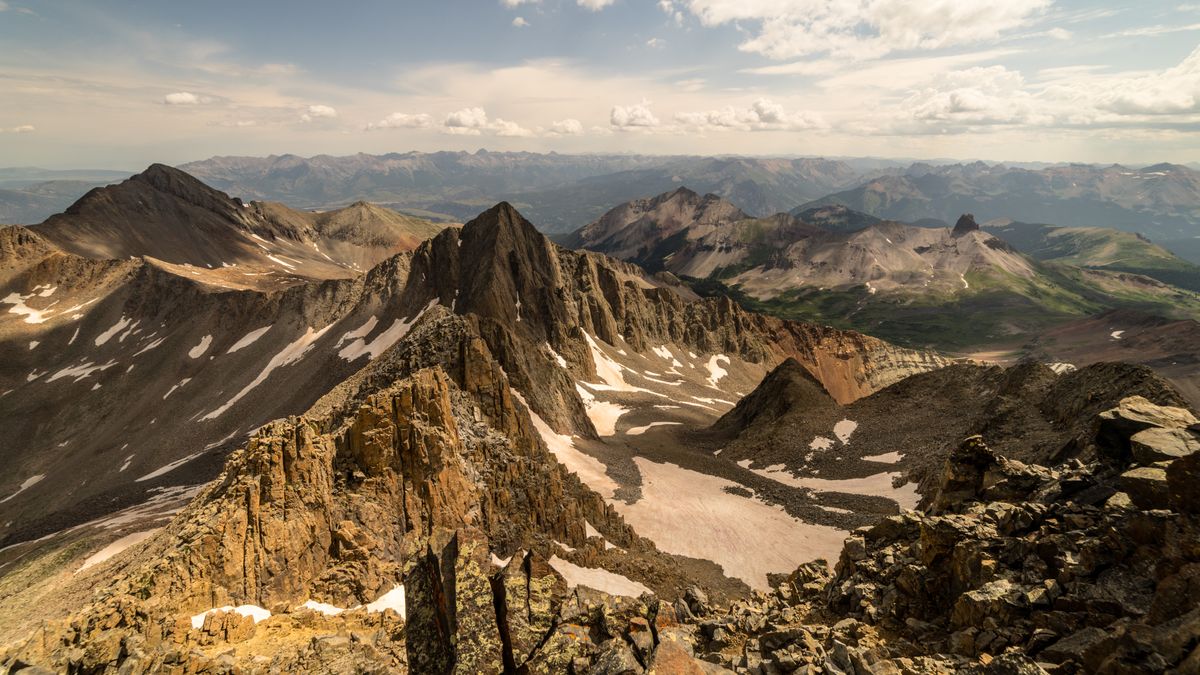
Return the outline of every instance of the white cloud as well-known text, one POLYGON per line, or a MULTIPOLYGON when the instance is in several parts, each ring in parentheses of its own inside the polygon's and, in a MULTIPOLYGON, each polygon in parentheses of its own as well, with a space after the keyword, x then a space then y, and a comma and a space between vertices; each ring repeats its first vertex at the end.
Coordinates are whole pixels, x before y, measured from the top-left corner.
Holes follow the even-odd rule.
POLYGON ((541 0, 501 0, 501 4, 505 7, 511 9, 516 8, 524 4, 536 4, 541 0))
POLYGON ((215 100, 210 97, 188 92, 175 92, 167 94, 163 97, 163 103, 167 105, 195 105, 209 103, 215 100))
POLYGON ((378 122, 368 123, 365 127, 366 130, 373 130, 395 128, 427 128, 431 126, 433 122, 432 116, 425 114, 411 114, 398 112, 394 112, 378 122))
POLYGON ((533 132, 516 123, 499 118, 489 119, 484 109, 479 107, 472 107, 463 109, 450 113, 445 119, 443 125, 443 132, 455 135, 480 135, 486 132, 503 137, 523 137, 532 136, 533 132))
POLYGON ((1130 77, 1093 90, 1099 94, 1098 108, 1121 115, 1159 115, 1200 113, 1200 47, 1196 47, 1180 64, 1161 73, 1140 77, 1130 77))
POLYGON ((702 78, 689 78, 691 79, 680 80, 675 83, 680 89, 686 92, 697 92, 702 90, 705 86, 706 80, 702 78))
POLYGON ((803 130, 819 128, 823 125, 819 118, 811 114, 789 112, 781 105, 765 98, 756 99, 748 108, 743 109, 731 107, 704 112, 685 112, 674 115, 676 122, 686 127, 702 131, 713 130, 764 131, 773 130, 803 130))
POLYGON ((522 17, 518 16, 513 19, 511 23, 512 27, 520 28, 529 26, 529 23, 522 17))
POLYGON ((650 110, 648 101, 644 101, 638 104, 627 106, 613 106, 610 113, 610 125, 615 128, 620 129, 650 128, 658 126, 660 122, 650 110))
POLYGON ((684 13, 676 7, 674 0, 658 0, 658 7, 673 20, 675 24, 681 26, 684 21, 684 13))
POLYGON ((316 104, 307 106, 306 110, 299 119, 303 122, 310 122, 317 119, 333 119, 339 117, 335 108, 325 105, 316 104))
POLYGON ((578 119, 569 118, 553 122, 550 130, 553 135, 582 135, 584 131, 582 123, 578 119))
POLYGON ((666 43, 663 39, 656 37, 652 37, 644 43, 651 48, 661 48, 665 47, 666 43))
POLYGON ((466 133, 479 134, 481 129, 487 125, 487 116, 484 109, 477 107, 472 108, 466 108, 450 113, 444 121, 444 126, 451 130, 462 129, 458 132, 452 131, 450 133, 466 133))
POLYGON ((20 125, 9 128, 0 128, 0 133, 11 133, 20 134, 31 133, 35 131, 35 127, 32 125, 20 125))
POLYGON ((1145 37, 1180 32, 1190 32, 1200 30, 1200 23, 1194 23, 1182 25, 1156 25, 1140 27, 1107 34, 1100 36, 1104 38, 1135 37, 1145 37))
POLYGON ((1005 32, 1025 25, 1050 6, 1052 0, 925 0, 921 2, 906 0, 683 0, 682 4, 709 27, 730 23, 743 27, 756 26, 739 48, 775 59, 785 59, 820 54, 855 60, 874 58, 899 50, 934 49, 995 39, 1005 32))
POLYGON ((599 11, 613 4, 616 0, 577 0, 577 4, 582 7, 591 11, 599 11))

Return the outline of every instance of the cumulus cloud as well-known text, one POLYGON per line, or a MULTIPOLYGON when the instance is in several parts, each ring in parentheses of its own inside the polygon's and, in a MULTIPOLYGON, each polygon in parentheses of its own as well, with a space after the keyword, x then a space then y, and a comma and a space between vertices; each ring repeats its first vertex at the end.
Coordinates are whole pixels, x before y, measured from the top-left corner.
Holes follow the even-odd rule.
POLYGON ((819 118, 813 115, 803 113, 789 112, 783 106, 768 99, 761 98, 756 100, 747 108, 742 109, 731 107, 703 112, 683 112, 675 115, 675 121, 683 126, 698 130, 733 130, 748 131, 801 130, 814 129, 823 126, 819 118))
POLYGON ((934 49, 995 39, 1005 32, 1026 25, 1050 6, 1051 0, 929 0, 917 3, 906 0, 684 0, 680 3, 708 27, 731 23, 747 29, 750 35, 738 48, 775 59, 786 59, 816 54, 855 59, 876 58, 898 50, 934 49))
POLYGON ((659 126, 661 121, 651 112, 648 101, 644 101, 638 104, 626 106, 613 106, 610 113, 610 124, 613 128, 621 130, 647 129, 659 126))
POLYGON ((659 0, 658 7, 673 20, 676 25, 682 25, 684 21, 684 13, 678 8, 673 0, 659 0))
POLYGON ((457 135, 480 135, 484 133, 491 133, 497 136, 510 137, 520 137, 531 136, 533 132, 513 122, 499 118, 490 119, 483 108, 476 107, 462 109, 451 113, 445 118, 442 130, 446 133, 457 135))
POLYGON ((394 112, 378 122, 368 123, 365 127, 366 130, 374 130, 396 128, 429 128, 433 122, 432 116, 423 113, 417 114, 413 114, 394 112))
POLYGON ((169 93, 164 96, 162 102, 167 105, 176 105, 181 106, 211 103, 214 99, 210 97, 184 91, 180 92, 169 93))
POLYGON ((550 129, 551 134, 556 135, 581 135, 585 132, 582 124, 578 119, 569 118, 553 122, 550 129))
POLYGON ((513 27, 520 28, 529 26, 529 23, 522 17, 518 16, 513 19, 511 23, 513 27))
POLYGON ((1158 115, 1200 113, 1200 47, 1196 47, 1180 64, 1161 73, 1145 77, 1124 79, 1100 90, 1098 105, 1103 110, 1122 115, 1158 115))
POLYGON ((317 105, 309 105, 299 119, 303 122, 310 122, 319 119, 333 119, 339 117, 335 108, 325 105, 315 104, 317 105))
POLYGON ((582 7, 591 11, 599 11, 613 4, 616 0, 577 0, 577 4, 582 7))

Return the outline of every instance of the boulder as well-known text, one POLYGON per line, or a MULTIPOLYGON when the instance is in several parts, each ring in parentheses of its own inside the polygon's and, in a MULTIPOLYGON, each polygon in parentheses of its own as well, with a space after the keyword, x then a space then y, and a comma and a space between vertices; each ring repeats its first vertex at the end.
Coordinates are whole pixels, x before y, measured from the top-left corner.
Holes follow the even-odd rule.
POLYGON ((1138 464, 1147 465, 1162 461, 1168 461, 1194 454, 1200 450, 1200 437, 1188 429, 1172 429, 1155 427, 1141 431, 1133 435, 1130 439, 1133 460, 1138 464))
POLYGON ((1191 514, 1200 514, 1200 454, 1194 454, 1174 461, 1166 470, 1170 503, 1178 511, 1191 514))
POLYGON ((1158 467, 1138 467, 1121 474, 1119 481, 1121 490, 1128 494, 1130 498, 1136 506, 1142 509, 1160 509, 1169 507, 1170 497, 1166 470, 1158 467))

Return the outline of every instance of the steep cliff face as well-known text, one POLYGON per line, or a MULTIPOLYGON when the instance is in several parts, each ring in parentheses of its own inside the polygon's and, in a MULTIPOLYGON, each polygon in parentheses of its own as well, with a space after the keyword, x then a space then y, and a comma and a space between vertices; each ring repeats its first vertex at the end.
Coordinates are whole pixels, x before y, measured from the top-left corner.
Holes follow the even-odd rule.
MULTIPOLYGON (((446 572, 436 560, 452 542, 457 559, 471 556, 475 579, 508 565, 506 592, 514 603, 527 584, 510 581, 536 568, 540 577, 553 576, 560 600, 568 584, 546 564, 608 575, 634 587, 638 580, 667 597, 682 594, 688 583, 677 562, 637 536, 610 507, 552 458, 487 347, 465 319, 444 314, 429 321, 352 385, 330 394, 311 414, 267 424, 230 458, 223 473, 169 526, 153 538, 82 613, 5 655, 58 668, 162 667, 180 650, 197 649, 215 659, 210 647, 249 640, 256 630, 237 619, 205 618, 196 627, 187 617, 215 608, 253 606, 281 614, 303 613, 307 600, 341 608, 369 605, 398 585, 408 588, 421 609, 412 613, 413 626, 421 626, 421 612, 459 612, 458 633, 491 641, 496 659, 488 671, 500 670, 502 645, 512 642, 496 628, 493 590, 486 581, 475 592, 476 609, 436 607, 435 599, 448 594, 467 599, 470 588, 440 578, 446 572), (469 631, 466 616, 477 616, 484 607, 491 620, 469 631), (137 652, 106 648, 134 640, 141 646, 137 652), (446 362, 426 366, 446 352, 455 355, 446 362)), ((524 627, 524 661, 550 626, 524 627)), ((467 655, 466 637, 444 645, 453 654, 467 655)), ((402 659, 403 644, 393 636, 391 658, 402 659)), ((340 628, 354 627, 363 612, 351 612, 340 628)), ((408 658, 433 658, 433 652, 409 650, 408 658)))

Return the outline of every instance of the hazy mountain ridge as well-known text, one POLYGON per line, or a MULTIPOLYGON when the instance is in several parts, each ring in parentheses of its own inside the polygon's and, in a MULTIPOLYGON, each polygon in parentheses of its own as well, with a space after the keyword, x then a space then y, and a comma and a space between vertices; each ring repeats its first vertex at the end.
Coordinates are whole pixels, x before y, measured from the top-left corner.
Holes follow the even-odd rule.
POLYGON ((938 166, 916 163, 904 171, 875 178, 851 190, 834 193, 798 207, 797 211, 836 203, 881 218, 910 222, 932 217, 950 223, 961 213, 973 213, 982 221, 1003 218, 1027 222, 1044 222, 1073 227, 1099 226, 1144 233, 1152 238, 1164 240, 1193 235, 1200 224, 1200 173, 1182 165, 1158 164, 1136 169, 1115 165, 1107 166, 1072 164, 1033 170, 979 163, 938 166))

